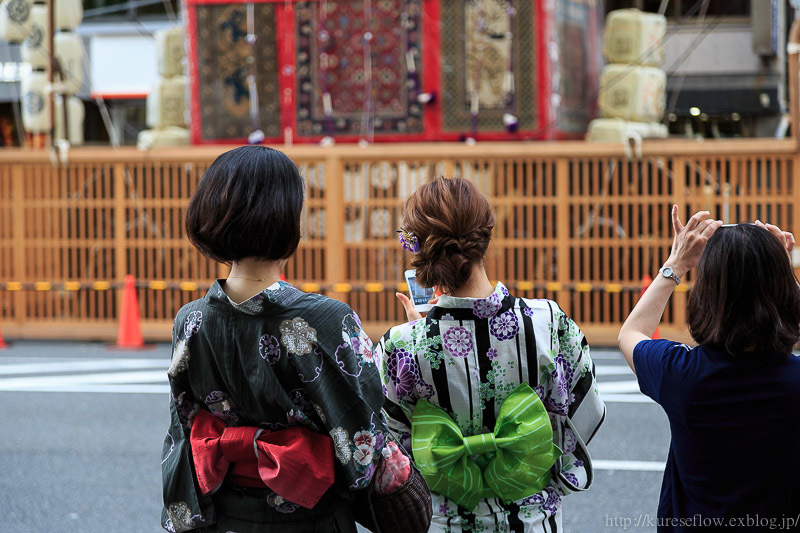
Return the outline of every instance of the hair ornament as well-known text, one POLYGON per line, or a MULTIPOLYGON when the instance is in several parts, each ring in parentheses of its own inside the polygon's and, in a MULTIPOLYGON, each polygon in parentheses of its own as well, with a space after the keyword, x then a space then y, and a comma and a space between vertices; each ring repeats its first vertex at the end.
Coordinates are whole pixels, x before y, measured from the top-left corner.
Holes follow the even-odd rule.
POLYGON ((397 230, 398 238, 402 245, 403 249, 413 253, 418 253, 420 250, 419 241, 415 235, 401 228, 400 230, 397 230))

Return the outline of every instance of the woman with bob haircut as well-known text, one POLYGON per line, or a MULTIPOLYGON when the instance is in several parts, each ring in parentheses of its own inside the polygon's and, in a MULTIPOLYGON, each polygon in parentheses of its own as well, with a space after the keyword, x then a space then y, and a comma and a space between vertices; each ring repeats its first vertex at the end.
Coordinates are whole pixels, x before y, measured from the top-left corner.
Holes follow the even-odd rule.
POLYGON ((796 518, 800 503, 800 460, 793 449, 800 446, 800 359, 791 353, 800 336, 800 290, 788 256, 794 245, 793 235, 764 223, 728 225, 707 218, 710 212, 699 211, 683 226, 678 217, 678 206, 672 206, 672 220, 675 233, 671 253, 658 275, 634 308, 619 332, 620 350, 636 374, 641 391, 663 407, 670 422, 671 440, 658 509, 659 532, 726 530, 740 526, 748 531, 799 530, 796 518), (697 266, 696 275, 687 308, 689 331, 698 345, 694 348, 672 341, 651 339, 673 290, 684 275, 697 266))
POLYGON ((396 490, 409 476, 409 462, 394 443, 387 443, 387 430, 381 412, 383 395, 369 337, 365 334, 358 316, 345 304, 317 294, 304 293, 279 278, 281 270, 298 245, 305 186, 294 163, 281 152, 262 146, 245 146, 223 153, 208 168, 189 203, 185 224, 189 240, 207 257, 231 265, 227 279, 215 281, 205 297, 181 307, 174 322, 172 362, 169 371, 171 424, 162 449, 163 500, 162 525, 167 531, 306 532, 355 532, 354 498, 368 489, 386 494, 396 490))
POLYGON ((568 493, 588 489, 593 478, 587 444, 604 419, 605 407, 598 395, 589 347, 579 327, 553 301, 514 297, 501 282, 491 285, 483 264, 496 220, 487 200, 469 180, 437 178, 417 189, 405 203, 400 241, 409 252, 419 285, 438 288, 443 294, 423 319, 406 296, 398 294, 411 322, 390 328, 375 348, 376 359, 380 361, 390 430, 413 455, 432 492, 433 507, 432 532, 490 531, 562 531, 561 498, 568 493))

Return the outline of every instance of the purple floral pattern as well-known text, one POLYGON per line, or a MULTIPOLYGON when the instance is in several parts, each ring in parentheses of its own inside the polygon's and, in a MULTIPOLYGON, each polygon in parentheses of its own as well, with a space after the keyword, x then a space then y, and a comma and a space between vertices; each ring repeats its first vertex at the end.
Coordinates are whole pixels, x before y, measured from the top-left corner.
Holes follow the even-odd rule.
POLYGON ((273 365, 279 361, 281 354, 280 344, 277 338, 268 334, 261 335, 259 342, 259 353, 264 360, 273 365))
POLYGON ((485 319, 495 315, 502 308, 502 303, 497 293, 496 292, 487 298, 478 300, 473 303, 473 314, 480 319, 485 319))
POLYGON ((574 371, 572 365, 565 358, 562 354, 558 354, 554 359, 555 367, 552 373, 552 378, 555 386, 560 396, 563 398, 568 396, 569 391, 574 375, 574 371))
POLYGON ((512 310, 509 310, 501 314, 490 319, 490 333, 499 340, 508 340, 514 338, 517 334, 519 330, 519 324, 518 319, 512 310))
POLYGON ((398 398, 402 398, 411 394, 412 391, 419 378, 419 373, 418 368, 413 356, 403 349, 397 349, 391 356, 387 362, 387 368, 390 380, 395 386, 395 391, 398 398))
POLYGON ((575 451, 577 444, 577 438, 573 432, 569 428, 565 428, 563 445, 564 451, 563 449, 564 454, 569 454, 575 451))
POLYGON ((490 348, 487 352, 486 356, 490 361, 494 361, 497 357, 498 353, 497 349, 493 348, 490 348))
POLYGON ((457 326, 452 328, 447 329, 442 336, 444 349, 453 357, 466 357, 472 349, 473 345, 472 337, 468 329, 461 326, 457 326))
POLYGON ((579 487, 580 486, 578 478, 573 474, 569 472, 562 472, 563 477, 572 485, 575 487, 579 487))
POLYGON ((189 401, 185 399, 186 391, 182 391, 177 397, 173 396, 172 399, 177 409, 180 422, 183 427, 191 430, 193 419, 199 410, 199 406, 197 403, 189 401))
POLYGON ((211 413, 218 418, 224 421, 238 422, 238 410, 226 393, 219 391, 213 391, 206 397, 205 402, 211 413))

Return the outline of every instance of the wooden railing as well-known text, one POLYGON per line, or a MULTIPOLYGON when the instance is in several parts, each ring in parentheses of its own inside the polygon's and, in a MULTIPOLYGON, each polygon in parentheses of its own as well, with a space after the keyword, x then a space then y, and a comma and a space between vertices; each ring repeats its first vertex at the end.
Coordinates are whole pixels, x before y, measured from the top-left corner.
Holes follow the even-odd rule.
MULTIPOLYGON (((473 180, 492 202, 498 220, 485 264, 492 279, 502 280, 519 296, 554 299, 579 323, 592 343, 612 344, 619 325, 639 296, 642 277, 656 272, 668 252, 672 237, 668 214, 671 203, 680 204, 684 218, 701 207, 730 222, 759 218, 796 231, 800 191, 797 180, 798 158, 793 141, 752 139, 709 142, 679 141, 645 142, 641 157, 628 160, 622 146, 577 142, 541 143, 390 145, 285 148, 306 177, 307 191, 301 246, 285 271, 290 281, 306 290, 316 290, 346 301, 359 313, 374 339, 405 316, 394 295, 408 261, 393 233, 400 224, 402 204, 415 187, 436 175, 461 176, 473 180)), ((53 338, 114 339, 122 280, 128 272, 136 277, 144 335, 153 340, 169 339, 172 317, 181 305, 202 295, 215 277, 226 275, 227 267, 209 262, 197 253, 184 237, 183 218, 187 201, 207 166, 226 146, 143 152, 127 149, 77 149, 69 152, 69 163, 54 165, 45 151, 0 150, 0 327, 7 338, 53 338)), ((661 334, 685 340, 685 289, 673 298, 662 323, 661 334)))

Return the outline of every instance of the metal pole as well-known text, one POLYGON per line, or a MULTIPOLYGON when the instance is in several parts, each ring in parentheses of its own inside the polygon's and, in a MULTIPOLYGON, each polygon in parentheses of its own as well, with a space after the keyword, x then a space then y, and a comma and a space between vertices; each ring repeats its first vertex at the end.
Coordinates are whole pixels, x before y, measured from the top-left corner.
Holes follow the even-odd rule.
POLYGON ((49 130, 49 146, 54 148, 55 142, 55 114, 53 85, 54 81, 55 52, 54 45, 55 19, 55 0, 46 0, 48 20, 47 23, 47 47, 49 58, 47 69, 47 73, 49 89, 47 97, 50 105, 49 112, 50 127, 49 130))

